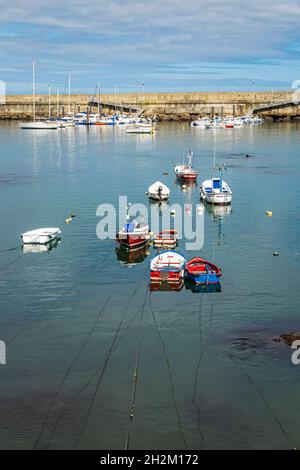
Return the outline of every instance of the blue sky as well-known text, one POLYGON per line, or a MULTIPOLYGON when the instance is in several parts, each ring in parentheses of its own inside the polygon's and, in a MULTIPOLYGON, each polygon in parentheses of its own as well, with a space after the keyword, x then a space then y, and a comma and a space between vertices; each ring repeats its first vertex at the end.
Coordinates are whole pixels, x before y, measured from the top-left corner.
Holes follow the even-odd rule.
POLYGON ((6 81, 7 93, 31 93, 31 63, 34 58, 36 62, 37 92, 46 93, 48 82, 65 90, 69 70, 72 78, 72 92, 93 93, 98 80, 103 92, 112 92, 116 84, 118 93, 141 90, 144 82, 145 92, 174 91, 200 91, 265 90, 289 89, 293 80, 300 79, 300 0, 250 0, 162 0, 95 0, 89 3, 81 0, 48 1, 0 0, 0 80, 6 81))

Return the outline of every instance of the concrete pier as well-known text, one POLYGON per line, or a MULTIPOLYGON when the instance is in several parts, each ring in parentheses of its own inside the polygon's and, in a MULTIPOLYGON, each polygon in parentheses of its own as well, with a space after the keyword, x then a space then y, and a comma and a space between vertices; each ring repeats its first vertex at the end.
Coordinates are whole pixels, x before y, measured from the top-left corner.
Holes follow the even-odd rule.
MULTIPOLYGON (((144 109, 144 116, 158 116, 159 120, 173 121, 191 120, 200 116, 223 115, 245 115, 251 108, 272 103, 279 103, 291 100, 292 92, 280 92, 218 92, 172 93, 146 93, 142 95, 138 93, 130 93, 118 94, 116 102, 118 111, 123 107, 135 109, 144 109)), ((32 115, 32 97, 28 95, 12 95, 6 97, 6 104, 0 106, 0 119, 29 119, 32 115)), ((259 113, 265 117, 270 117, 276 119, 300 118, 300 105, 289 107, 269 110, 259 113)), ((71 98, 70 111, 75 113, 79 111, 87 111, 88 104, 92 101, 90 96, 73 94, 71 98)), ((48 95, 36 95, 36 115, 42 117, 48 117, 48 95)), ((101 105, 103 112, 114 112, 115 98, 114 94, 101 95, 101 105)), ((60 96, 58 111, 59 116, 65 115, 68 111, 68 95, 60 96)), ((54 118, 57 114, 56 95, 52 95, 51 100, 51 114, 54 118)), ((98 111, 95 105, 89 110, 93 112, 98 111)))

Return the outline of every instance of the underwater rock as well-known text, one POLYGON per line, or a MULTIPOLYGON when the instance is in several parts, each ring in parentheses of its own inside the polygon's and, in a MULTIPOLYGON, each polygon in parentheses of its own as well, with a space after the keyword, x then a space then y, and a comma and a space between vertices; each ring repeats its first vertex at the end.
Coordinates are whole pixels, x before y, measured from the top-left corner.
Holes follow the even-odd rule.
POLYGON ((300 333, 284 333, 280 335, 280 336, 273 339, 274 342, 278 342, 283 343, 289 346, 292 346, 293 342, 297 340, 300 340, 300 333))

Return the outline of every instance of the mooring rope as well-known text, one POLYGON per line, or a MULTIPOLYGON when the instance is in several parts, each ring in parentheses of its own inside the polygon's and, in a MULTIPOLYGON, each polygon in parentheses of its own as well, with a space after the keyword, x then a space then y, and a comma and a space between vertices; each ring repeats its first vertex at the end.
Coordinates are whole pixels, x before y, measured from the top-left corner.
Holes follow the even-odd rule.
POLYGON ((224 353, 226 357, 228 357, 234 364, 238 366, 243 373, 247 379, 251 386, 253 386, 257 393, 260 397, 264 403, 270 414, 274 420, 292 450, 297 450, 297 447, 295 443, 289 436, 283 425, 278 417, 273 410, 271 406, 263 393, 255 381, 236 360, 231 353, 224 353))
POLYGON ((141 346, 142 326, 144 313, 147 297, 148 285, 147 287, 143 305, 141 311, 139 326, 139 331, 137 344, 136 357, 134 371, 133 375, 132 396, 130 411, 129 422, 127 435, 124 449, 127 450, 129 449, 130 440, 136 405, 136 397, 137 389, 138 373, 140 360, 141 346))
POLYGON ((142 277, 136 287, 134 291, 131 295, 128 303, 122 315, 116 331, 104 362, 104 364, 98 380, 91 400, 85 417, 77 439, 75 445, 74 449, 77 449, 84 431, 96 398, 99 389, 106 371, 108 365, 112 354, 113 353, 113 349, 124 321, 127 312, 130 304, 136 293, 144 277, 142 277))
MULTIPOLYGON (((233 364, 237 366, 244 375, 249 383, 256 391, 259 396, 263 402, 269 413, 277 425, 280 431, 289 445, 292 450, 297 450, 297 447, 295 443, 292 438, 290 438, 288 433, 280 420, 273 410, 269 402, 262 391, 253 378, 236 359, 232 353, 221 351, 233 364)), ((211 333, 217 340, 215 333, 213 333, 212 324, 212 314, 214 306, 214 303, 212 303, 211 310, 211 333)))
MULTIPOLYGON (((100 372, 104 365, 104 360, 103 363, 98 367, 96 371, 92 376, 72 397, 61 412, 52 430, 48 439, 47 448, 48 449, 54 434, 60 423, 62 419, 64 414, 69 408, 73 403, 78 396, 91 384, 93 380, 100 372)), ((114 347, 113 352, 117 349, 123 338, 135 319, 141 311, 141 306, 134 314, 128 322, 128 323, 124 329, 114 347)))
POLYGON ((183 427, 179 411, 176 399, 175 388, 174 382, 171 370, 170 362, 165 342, 164 341, 160 332, 157 321, 152 305, 151 298, 151 294, 150 296, 150 307, 151 311, 158 337, 161 343, 162 349, 164 353, 168 372, 170 382, 171 390, 171 394, 173 403, 177 418, 178 424, 179 429, 184 443, 185 449, 189 449, 187 444, 183 427))
POLYGON ((200 343, 200 351, 196 369, 193 392, 192 401, 193 406, 196 408, 198 416, 197 421, 197 425, 198 429, 201 439, 200 450, 202 450, 204 442, 204 434, 201 428, 201 410, 199 405, 196 399, 198 384, 199 371, 200 367, 203 357, 203 347, 202 324, 202 307, 204 292, 202 292, 198 312, 199 339, 200 343))
MULTIPOLYGON (((42 316, 44 312, 41 309, 41 312, 31 320, 27 322, 25 327, 23 328, 17 333, 5 342, 7 343, 5 344, 10 344, 25 331, 27 330, 29 326, 30 326, 42 316)), ((86 276, 85 275, 80 277, 76 283, 70 287, 67 291, 62 294, 56 299, 55 298, 55 302, 59 301, 67 295, 71 293, 78 285, 82 283, 86 276)), ((99 266, 105 263, 110 257, 112 253, 113 252, 109 251, 98 264, 97 266, 99 266)))
POLYGON ((84 341, 78 350, 71 363, 64 375, 56 392, 50 404, 46 417, 44 421, 41 429, 39 433, 38 438, 35 444, 34 449, 36 449, 39 443, 47 424, 53 408, 62 388, 81 353, 87 344, 97 325, 103 313, 113 294, 115 289, 113 289, 105 301, 94 322, 92 327, 88 333, 84 341))

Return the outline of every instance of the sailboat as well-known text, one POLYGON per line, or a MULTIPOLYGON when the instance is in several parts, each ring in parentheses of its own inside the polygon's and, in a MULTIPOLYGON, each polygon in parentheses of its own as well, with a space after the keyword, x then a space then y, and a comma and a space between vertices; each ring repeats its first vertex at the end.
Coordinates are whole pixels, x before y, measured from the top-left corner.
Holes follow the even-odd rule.
POLYGON ((41 121, 37 121, 36 119, 35 112, 35 62, 33 61, 32 71, 33 73, 32 97, 33 101, 33 121, 29 122, 25 122, 20 124, 20 128, 23 129, 32 129, 53 130, 58 129, 58 126, 56 122, 41 121))

